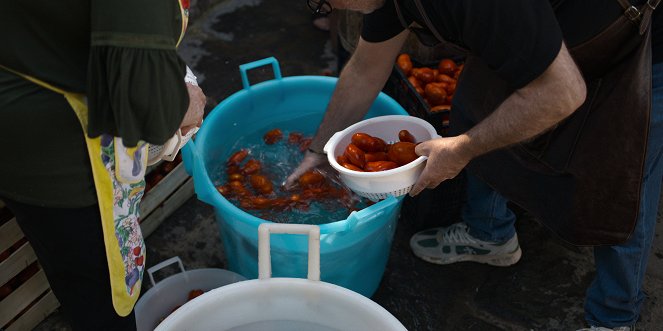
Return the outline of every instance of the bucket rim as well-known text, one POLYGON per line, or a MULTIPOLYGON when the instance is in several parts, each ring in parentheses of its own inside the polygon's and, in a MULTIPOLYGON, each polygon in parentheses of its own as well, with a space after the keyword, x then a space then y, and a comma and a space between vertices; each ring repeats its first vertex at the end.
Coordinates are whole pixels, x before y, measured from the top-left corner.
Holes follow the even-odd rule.
POLYGON ((226 300, 223 298, 239 294, 245 297, 251 297, 247 295, 254 291, 258 291, 262 289, 268 289, 272 291, 280 289, 287 290, 291 293, 297 291, 297 289, 306 289, 307 292, 316 291, 318 296, 325 296, 340 298, 345 301, 345 304, 353 304, 364 308, 371 311, 384 322, 391 325, 399 330, 407 330, 398 319, 382 306, 370 299, 356 292, 338 285, 322 281, 299 278, 275 277, 264 279, 251 279, 230 284, 211 290, 184 304, 170 315, 158 325, 154 331, 165 330, 185 317, 188 313, 194 313, 201 307, 214 304, 220 300, 226 300))

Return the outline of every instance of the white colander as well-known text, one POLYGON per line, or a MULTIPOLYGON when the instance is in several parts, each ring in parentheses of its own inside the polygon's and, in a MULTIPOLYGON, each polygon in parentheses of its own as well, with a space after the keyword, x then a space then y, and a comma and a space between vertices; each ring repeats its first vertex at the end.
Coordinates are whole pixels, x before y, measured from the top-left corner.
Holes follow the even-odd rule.
POLYGON ((178 152, 191 138, 198 130, 198 126, 190 129, 184 137, 181 133, 181 129, 178 129, 174 136, 169 139, 164 145, 154 145, 150 144, 148 147, 148 158, 147 165, 150 166, 160 161, 160 160, 173 161, 175 158, 178 152))
POLYGON ((399 130, 408 130, 415 138, 417 142, 421 142, 440 137, 432 125, 423 119, 405 115, 380 116, 361 121, 333 135, 324 147, 324 151, 327 155, 329 163, 338 171, 342 182, 356 194, 374 201, 384 199, 391 195, 395 197, 407 194, 414 185, 424 168, 427 157, 422 156, 407 164, 394 169, 376 172, 360 172, 351 170, 342 166, 336 161, 336 157, 342 154, 349 143, 353 134, 361 132, 383 139, 387 143, 399 142, 398 136, 399 130))

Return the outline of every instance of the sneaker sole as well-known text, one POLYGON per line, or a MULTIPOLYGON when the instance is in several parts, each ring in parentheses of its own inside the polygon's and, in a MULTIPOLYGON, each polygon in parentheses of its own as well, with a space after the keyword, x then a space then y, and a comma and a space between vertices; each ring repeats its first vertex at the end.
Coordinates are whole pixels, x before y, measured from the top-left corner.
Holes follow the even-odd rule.
POLYGON ((514 252, 500 255, 458 255, 446 258, 436 258, 428 256, 419 255, 416 251, 412 251, 415 255, 425 261, 436 264, 445 265, 460 262, 474 262, 503 267, 510 266, 518 262, 522 255, 522 251, 519 246, 514 252))

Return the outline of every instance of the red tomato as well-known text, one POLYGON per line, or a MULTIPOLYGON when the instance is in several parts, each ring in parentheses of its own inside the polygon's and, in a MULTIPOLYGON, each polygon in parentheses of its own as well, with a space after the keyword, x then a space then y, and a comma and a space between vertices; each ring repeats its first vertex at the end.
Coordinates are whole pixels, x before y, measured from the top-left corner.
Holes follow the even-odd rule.
POLYGON ((415 77, 414 76, 410 76, 409 75, 408 80, 413 86, 413 87, 417 88, 418 87, 422 87, 422 83, 415 77))
POLYGON ((235 195, 241 198, 251 196, 249 190, 245 187, 243 183, 239 181, 232 181, 228 183, 228 184, 232 191, 235 195))
POLYGON ((354 165, 355 164, 349 163, 344 163, 340 165, 350 170, 356 171, 363 172, 363 169, 354 165))
POLYGON ((318 172, 314 171, 308 171, 300 176, 298 180, 299 184, 302 188, 306 188, 317 187, 321 186, 325 181, 325 179, 323 175, 318 172))
POLYGON ((365 163, 365 152, 355 145, 351 143, 345 148, 344 154, 348 159, 351 163, 361 168, 363 168, 363 167, 365 163))
POLYGON ((349 163, 349 161, 345 155, 340 155, 336 157, 336 160, 339 165, 345 163, 349 163))
POLYGON ((244 175, 248 175, 256 173, 260 171, 261 169, 261 164, 258 160, 252 159, 251 158, 241 169, 241 171, 244 175))
POLYGON ((409 55, 407 54, 400 54, 397 58, 396 62, 399 68, 407 75, 409 74, 413 67, 413 64, 409 55))
POLYGON ((288 143, 293 144, 297 144, 300 142, 303 137, 303 136, 301 133, 291 132, 288 137, 288 143))
POLYGON ((227 185, 218 185, 220 186, 216 186, 217 191, 222 195, 225 197, 230 196, 232 189, 227 185))
POLYGON ((396 168, 399 166, 397 163, 390 161, 376 161, 374 162, 367 162, 364 168, 365 171, 374 172, 379 171, 383 171, 396 168))
POLYGON ((446 74, 439 74, 438 76, 437 74, 435 81, 438 82, 445 82, 451 84, 451 83, 455 84, 456 83, 456 79, 455 79, 450 76, 446 74))
POLYGON ((259 196, 253 196, 240 201, 240 206, 245 209, 266 209, 271 207, 272 203, 271 199, 259 196))
POLYGON ((244 180, 244 176, 242 174, 238 173, 233 173, 228 176, 228 180, 231 181, 242 181, 244 180))
POLYGON ((352 135, 351 140, 352 144, 353 144, 360 149, 364 151, 367 151, 372 147, 373 143, 373 138, 371 135, 364 133, 356 133, 352 135))
POLYGON ((249 180, 251 185, 258 193, 263 194, 269 194, 273 192, 273 185, 271 181, 266 177, 262 175, 257 174, 255 175, 250 175, 249 180))
POLYGON ((404 142, 397 142, 392 145, 388 152, 389 159, 394 162, 401 166, 413 161, 419 157, 415 152, 416 145, 414 143, 404 142))
POLYGON ((398 132, 399 141, 404 142, 416 143, 416 138, 407 130, 402 130, 398 132))
POLYGON ((227 163, 230 165, 234 164, 238 164, 242 162, 248 154, 248 150, 244 149, 241 149, 233 154, 228 160, 227 163))
POLYGON ((382 161, 386 161, 388 160, 388 156, 386 152, 377 152, 373 153, 365 153, 365 160, 368 164, 368 162, 382 161))
POLYGON ((232 164, 234 165, 229 165, 226 170, 226 172, 229 176, 230 175, 237 173, 241 173, 241 168, 236 164, 232 164))
POLYGON ((263 136, 263 139, 266 144, 270 145, 275 143, 282 139, 283 135, 281 130, 277 128, 269 131, 263 136))
POLYGON ((445 83, 431 83, 426 85, 425 89, 425 93, 426 97, 431 105, 434 106, 442 104, 446 102, 447 93, 443 85, 445 83))
POLYGON ((365 151, 370 152, 374 152, 372 153, 378 152, 382 152, 386 151, 386 142, 382 139, 378 137, 373 137, 370 147, 365 151))
POLYGON ((432 82, 435 78, 433 70, 430 68, 424 67, 419 70, 415 72, 413 72, 413 75, 420 81, 424 84, 432 82))
POLYGON ((443 59, 439 62, 438 67, 438 69, 440 74, 453 75, 457 67, 456 63, 453 60, 449 59, 443 59))

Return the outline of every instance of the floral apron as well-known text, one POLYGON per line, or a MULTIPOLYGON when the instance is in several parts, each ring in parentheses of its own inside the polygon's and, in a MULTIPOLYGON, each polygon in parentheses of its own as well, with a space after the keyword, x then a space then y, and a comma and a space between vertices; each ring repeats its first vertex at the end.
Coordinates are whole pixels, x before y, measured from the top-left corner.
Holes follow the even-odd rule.
MULTIPOLYGON (((148 152, 149 144, 141 141, 134 147, 128 148, 124 146, 121 138, 106 134, 91 139, 87 134, 88 120, 88 107, 85 95, 66 91, 35 78, 0 65, 0 68, 11 72, 47 89, 63 95, 74 111, 82 127, 90 160, 100 212, 106 255, 109 271, 113 305, 118 315, 123 316, 130 314, 140 294, 145 265, 146 249, 139 222, 140 202, 144 194, 148 152)), ((189 0, 179 1, 182 15, 182 31, 178 43, 182 40, 188 21, 189 0)))

